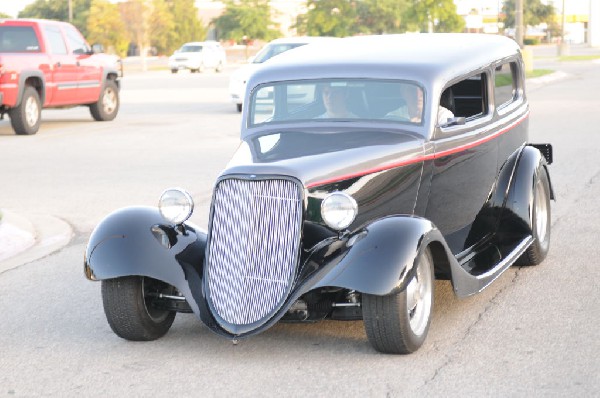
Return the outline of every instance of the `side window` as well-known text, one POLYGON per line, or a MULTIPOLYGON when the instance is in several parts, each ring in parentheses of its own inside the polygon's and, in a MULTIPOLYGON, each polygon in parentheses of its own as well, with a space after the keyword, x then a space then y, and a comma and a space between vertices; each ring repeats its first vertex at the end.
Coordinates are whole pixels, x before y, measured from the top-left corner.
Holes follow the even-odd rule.
POLYGON ((518 89, 518 81, 517 77, 518 69, 515 62, 508 63, 505 63, 496 67, 494 81, 495 90, 494 91, 494 99, 497 108, 500 108, 512 102, 517 98, 518 89))
POLYGON ((61 33, 59 28, 54 26, 45 26, 44 31, 52 54, 67 54, 67 49, 65 44, 61 33))
POLYGON ((443 91, 440 100, 440 105, 438 113, 438 123, 442 125, 446 124, 449 115, 449 117, 462 117, 467 121, 482 117, 489 113, 489 109, 487 87, 487 75, 484 73, 479 73, 471 76, 454 84, 443 91))
POLYGON ((67 40, 72 53, 77 54, 84 54, 89 52, 89 48, 86 42, 81 36, 77 30, 70 26, 66 26, 65 31, 67 40))
POLYGON ((39 52, 40 50, 38 39, 32 27, 28 26, 0 26, 0 52, 39 52))

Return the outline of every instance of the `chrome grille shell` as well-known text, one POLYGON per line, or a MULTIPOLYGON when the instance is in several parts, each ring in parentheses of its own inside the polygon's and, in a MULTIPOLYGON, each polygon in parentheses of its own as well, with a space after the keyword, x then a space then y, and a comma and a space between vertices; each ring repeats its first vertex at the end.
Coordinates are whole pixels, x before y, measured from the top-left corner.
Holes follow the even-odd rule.
POLYGON ((213 197, 205 273, 205 283, 209 308, 222 328, 234 334, 240 334, 253 329, 266 322, 281 306, 291 290, 296 273, 299 256, 303 213, 303 190, 299 182, 288 178, 272 177, 267 179, 235 177, 222 179, 216 185, 213 197))

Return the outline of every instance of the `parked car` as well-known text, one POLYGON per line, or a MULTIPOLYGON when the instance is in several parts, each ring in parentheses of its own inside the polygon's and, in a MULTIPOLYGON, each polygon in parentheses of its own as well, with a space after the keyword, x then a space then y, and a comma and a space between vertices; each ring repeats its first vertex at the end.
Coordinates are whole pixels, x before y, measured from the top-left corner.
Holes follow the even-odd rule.
POLYGON ((334 39, 330 37, 305 37, 280 38, 273 40, 266 45, 253 57, 251 57, 249 63, 244 65, 232 73, 229 83, 229 91, 231 100, 236 106, 237 111, 241 113, 246 84, 248 79, 253 72, 263 63, 277 55, 287 51, 307 44, 334 39))
POLYGON ((552 188, 548 166, 552 161, 552 145, 530 143, 528 135, 529 110, 520 48, 511 40, 500 36, 469 34, 425 34, 357 37, 303 47, 276 57, 254 73, 247 85, 240 146, 215 183, 207 232, 186 221, 194 210, 191 195, 180 189, 165 190, 157 207, 126 207, 107 216, 92 232, 85 255, 85 275, 91 280, 101 280, 105 315, 114 333, 128 340, 153 340, 167 333, 177 312, 193 312, 215 333, 234 340, 260 333, 280 321, 363 320, 368 339, 376 350, 386 353, 410 353, 422 346, 428 333, 434 301, 434 279, 450 279, 456 296, 465 297, 480 292, 513 264, 539 264, 546 257, 550 245, 552 188), (298 88, 315 93, 300 104, 294 94, 298 88))
POLYGON ((203 42, 194 42, 186 43, 179 49, 175 51, 173 55, 169 57, 169 67, 172 73, 176 73, 180 70, 185 69, 189 69, 192 73, 199 72, 204 72, 206 68, 215 69, 216 72, 221 72, 226 64, 226 53, 222 46, 217 41, 207 41, 203 42))
POLYGON ((119 94, 122 65, 118 57, 102 53, 101 45, 90 47, 81 34, 73 25, 64 22, 36 19, 0 19, 0 116, 9 115, 12 127, 16 134, 34 134, 39 130, 42 108, 61 108, 81 105, 88 106, 92 117, 98 121, 109 121, 114 119, 118 112, 120 103, 119 94))

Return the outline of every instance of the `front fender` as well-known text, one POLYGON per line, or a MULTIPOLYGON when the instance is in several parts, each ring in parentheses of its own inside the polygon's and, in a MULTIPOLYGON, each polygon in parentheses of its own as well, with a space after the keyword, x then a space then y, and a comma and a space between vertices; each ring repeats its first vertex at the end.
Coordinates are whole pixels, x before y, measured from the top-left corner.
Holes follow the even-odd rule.
POLYGON ((411 216, 393 216, 375 221, 348 239, 347 245, 349 249, 343 257, 314 287, 332 286, 355 290, 362 293, 377 295, 387 295, 403 290, 415 271, 415 263, 421 251, 432 242, 440 242, 449 254, 447 246, 439 230, 427 219, 411 216))
POLYGON ((193 311, 199 315, 203 315, 201 310, 203 301, 201 283, 207 234, 187 222, 179 227, 167 223, 156 208, 148 207, 128 207, 114 212, 107 216, 92 232, 85 252, 84 269, 86 277, 91 280, 102 280, 134 275, 154 278, 174 286, 185 296, 193 311))

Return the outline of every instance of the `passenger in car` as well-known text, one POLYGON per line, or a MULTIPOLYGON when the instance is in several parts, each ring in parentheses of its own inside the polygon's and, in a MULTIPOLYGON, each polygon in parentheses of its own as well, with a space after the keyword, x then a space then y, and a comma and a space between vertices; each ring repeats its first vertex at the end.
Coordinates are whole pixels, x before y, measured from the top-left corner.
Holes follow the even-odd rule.
MULTIPOLYGON (((386 114, 385 118, 392 119, 398 119, 412 122, 413 123, 420 123, 421 121, 423 109, 423 92, 421 88, 412 84, 401 84, 401 93, 404 103, 396 109, 386 114)), ((441 105, 438 107, 437 120, 439 124, 445 124, 447 120, 454 117, 453 112, 441 105)))
POLYGON ((358 117, 347 108, 348 96, 349 94, 345 86, 332 86, 328 84, 322 88, 322 97, 326 112, 316 117, 319 119, 328 118, 356 118, 358 117))

